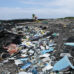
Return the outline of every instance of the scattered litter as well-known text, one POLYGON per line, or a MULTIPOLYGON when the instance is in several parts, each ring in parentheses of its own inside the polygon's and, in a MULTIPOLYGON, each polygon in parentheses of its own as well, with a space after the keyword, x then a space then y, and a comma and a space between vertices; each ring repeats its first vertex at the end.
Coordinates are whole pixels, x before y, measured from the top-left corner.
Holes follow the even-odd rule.
POLYGON ((25 72, 20 72, 17 74, 31 74, 33 73, 25 72))
POLYGON ((26 69, 31 66, 31 63, 27 63, 27 64, 21 67, 21 69, 26 69))
POLYGON ((23 64, 24 63, 20 60, 15 60, 15 63, 18 67, 19 64, 23 64))
POLYGON ((72 67, 70 68, 74 69, 74 67, 69 60, 67 56, 65 56, 53 66, 53 70, 56 71, 60 71, 65 69, 69 67, 72 67))
POLYGON ((74 43, 70 43, 72 42, 68 43, 64 43, 64 45, 71 46, 73 46, 74 48, 74 43))
MULTIPOLYGON (((65 51, 68 51, 66 50, 65 49, 69 48, 68 49, 68 50, 72 47, 72 51, 74 48, 73 48, 74 46, 73 37, 68 39, 68 41, 67 38, 63 38, 62 40, 67 41, 60 44, 62 45, 59 45, 59 42, 55 40, 58 38, 59 40, 61 33, 57 31, 58 32, 51 30, 53 31, 47 31, 48 27, 49 26, 38 26, 40 27, 34 26, 21 26, 23 25, 19 26, 19 25, 17 26, 16 24, 15 28, 13 27, 12 26, 11 31, 6 30, 0 31, 0 38, 5 40, 1 41, 0 58, 1 64, 0 62, 0 67, 3 66, 1 67, 5 66, 8 63, 12 65, 15 65, 16 70, 16 74, 64 74, 66 72, 70 71, 69 69, 73 69, 74 71, 74 68, 73 63, 72 65, 74 59, 72 54, 71 53, 73 52, 69 52, 65 53, 65 51), (60 46, 66 47, 65 48, 64 50, 64 48, 60 49, 60 46), (67 47, 70 46, 71 46, 71 47, 67 47), (71 62, 70 60, 71 58, 71 62)), ((10 71, 8 68, 9 71, 8 72, 6 71, 2 71, 1 74, 10 74, 10 71)), ((50 24, 46 21, 42 21, 43 25, 46 24, 50 24)), ((38 20, 36 20, 35 15, 33 15, 33 19, 37 21, 35 22, 38 22, 38 20)), ((73 71, 69 72, 71 73, 73 71)), ((11 68, 10 66, 9 68, 11 68)))

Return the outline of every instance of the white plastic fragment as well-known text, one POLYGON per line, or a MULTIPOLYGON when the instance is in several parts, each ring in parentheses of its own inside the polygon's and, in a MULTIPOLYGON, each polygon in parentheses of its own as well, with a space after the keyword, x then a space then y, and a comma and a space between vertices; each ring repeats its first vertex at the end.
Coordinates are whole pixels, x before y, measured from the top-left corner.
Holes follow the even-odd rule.
POLYGON ((23 54, 21 54, 21 57, 27 57, 29 55, 23 54))
POLYGON ((45 54, 38 56, 40 57, 49 57, 51 55, 47 53, 45 54))
POLYGON ((41 60, 44 62, 49 61, 50 61, 50 58, 48 57, 41 60))
POLYGON ((70 53, 61 53, 60 56, 63 57, 65 56, 72 57, 70 53))
POLYGON ((41 70, 44 71, 49 70, 53 68, 54 67, 49 64, 46 65, 48 66, 46 66, 41 70))
POLYGON ((18 67, 18 65, 23 63, 23 62, 19 60, 15 60, 15 65, 17 65, 18 67))
POLYGON ((39 47, 43 50, 45 50, 45 47, 41 46, 39 47))
POLYGON ((31 74, 33 73, 25 72, 20 72, 17 74, 31 74))

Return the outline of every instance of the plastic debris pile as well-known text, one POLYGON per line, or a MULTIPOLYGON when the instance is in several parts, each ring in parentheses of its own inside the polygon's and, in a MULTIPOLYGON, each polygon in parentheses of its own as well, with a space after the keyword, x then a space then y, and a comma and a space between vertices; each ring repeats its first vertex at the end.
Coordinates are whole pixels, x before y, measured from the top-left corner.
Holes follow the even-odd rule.
POLYGON ((20 58, 19 58, 15 60, 15 64, 18 66, 21 65, 19 69, 19 71, 22 70, 26 72, 32 72, 33 74, 37 74, 43 72, 44 73, 48 70, 50 70, 54 67, 51 65, 52 61, 51 56, 53 51, 55 51, 55 48, 56 44, 52 38, 53 37, 59 36, 58 35, 58 33, 54 33, 47 31, 40 29, 42 28, 35 27, 35 28, 32 26, 27 26, 23 29, 24 35, 24 37, 22 39, 22 44, 20 44, 20 47, 22 47, 22 50, 20 50, 21 54, 20 58))
MULTIPOLYGON (((59 33, 52 32, 44 30, 43 29, 39 27, 29 26, 19 26, 21 27, 12 28, 12 30, 14 33, 14 34, 16 33, 22 35, 23 35, 21 39, 22 40, 18 40, 21 38, 17 37, 16 36, 17 40, 16 40, 14 36, 14 38, 10 44, 3 48, 8 50, 6 50, 9 54, 10 55, 4 58, 6 59, 2 60, 2 64, 1 65, 10 61, 11 61, 16 65, 17 69, 16 74, 62 74, 66 73, 70 66, 73 70, 74 68, 74 67, 69 60, 70 59, 66 56, 65 55, 62 59, 60 58, 59 62, 54 55, 55 53, 56 55, 56 50, 57 52, 56 47, 57 43, 54 41, 54 37, 55 38, 59 36, 59 33), (66 71, 63 73, 63 71, 61 70, 65 69, 66 71), (20 41, 22 42, 17 42, 20 41)), ((74 46, 74 43, 65 43, 65 45, 69 45, 74 46)), ((3 72, 5 71, 1 71, 4 73, 0 73, 3 74, 7 74, 3 72)), ((8 74, 9 74, 11 73, 6 71, 7 73, 8 74)), ((5 55, 7 55, 6 53, 5 55)))

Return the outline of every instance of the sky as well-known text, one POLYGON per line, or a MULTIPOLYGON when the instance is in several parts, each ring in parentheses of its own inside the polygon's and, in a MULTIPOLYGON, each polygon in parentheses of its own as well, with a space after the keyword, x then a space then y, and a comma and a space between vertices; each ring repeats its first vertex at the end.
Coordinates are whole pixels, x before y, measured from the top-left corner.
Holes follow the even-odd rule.
POLYGON ((37 17, 40 18, 60 18, 70 16, 74 16, 74 0, 0 0, 0 19, 4 20, 11 19, 21 19, 28 18, 32 18, 32 15, 33 13, 36 14, 37 17))

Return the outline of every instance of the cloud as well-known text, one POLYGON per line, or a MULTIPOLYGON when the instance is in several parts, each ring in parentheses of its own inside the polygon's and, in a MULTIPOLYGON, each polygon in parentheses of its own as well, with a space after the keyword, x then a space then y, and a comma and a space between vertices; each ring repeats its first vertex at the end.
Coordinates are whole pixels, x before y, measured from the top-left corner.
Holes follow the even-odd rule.
POLYGON ((74 0, 64 0, 66 1, 62 0, 50 0, 52 1, 46 0, 47 1, 43 0, 36 0, 38 1, 34 0, 20 0, 20 3, 25 5, 29 7, 25 8, 27 7, 18 7, 14 8, 6 7, 0 7, 0 11, 1 9, 0 14, 0 19, 11 19, 26 18, 30 18, 33 16, 30 16, 34 13, 40 18, 54 18, 63 17, 70 16, 74 16, 74 0))
POLYGON ((21 4, 22 3, 30 5, 28 4, 32 5, 30 4, 34 5, 38 5, 49 6, 66 6, 71 7, 69 6, 74 6, 74 0, 20 0, 21 4))
POLYGON ((45 1, 46 4, 48 1, 42 0, 20 0, 21 3, 27 4, 31 4, 36 5, 36 4, 41 5, 43 5, 45 1))
POLYGON ((5 7, 1 7, 0 10, 1 10, 0 13, 0 19, 13 19, 24 18, 29 17, 29 13, 32 13, 28 10, 30 9, 18 8, 11 8, 5 7), (26 10, 26 11, 25 12, 25 10, 26 10))
MULTIPOLYGON (((74 0, 36 0, 38 1, 34 0, 29 0, 27 1, 23 0, 21 1, 25 4, 31 5, 31 4, 35 6, 36 7, 39 5, 41 5, 40 10, 43 10, 39 12, 43 12, 42 13, 46 11, 49 12, 53 12, 54 14, 54 12, 60 14, 60 15, 65 14, 69 14, 70 15, 74 13, 74 0)), ((51 14, 52 13, 50 13, 50 14, 51 14)))

